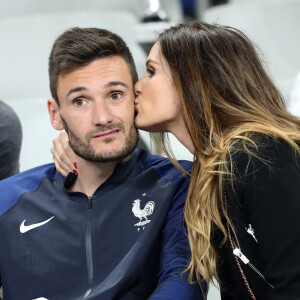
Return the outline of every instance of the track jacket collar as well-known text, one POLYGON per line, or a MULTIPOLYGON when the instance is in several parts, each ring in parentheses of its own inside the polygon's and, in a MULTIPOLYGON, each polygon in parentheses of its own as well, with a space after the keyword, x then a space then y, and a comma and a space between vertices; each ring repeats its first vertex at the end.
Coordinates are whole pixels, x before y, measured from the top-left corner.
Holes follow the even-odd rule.
MULTIPOLYGON (((141 164, 143 160, 147 159, 148 155, 146 152, 141 149, 137 148, 134 151, 126 161, 119 162, 116 167, 112 175, 100 186, 99 186, 97 190, 101 187, 101 189, 107 189, 111 186, 115 184, 123 182, 130 177, 133 177, 141 172, 141 164)), ((67 193, 69 188, 73 185, 77 178, 77 177, 74 173, 70 172, 65 179, 60 174, 58 180, 63 181, 63 186, 67 193)))

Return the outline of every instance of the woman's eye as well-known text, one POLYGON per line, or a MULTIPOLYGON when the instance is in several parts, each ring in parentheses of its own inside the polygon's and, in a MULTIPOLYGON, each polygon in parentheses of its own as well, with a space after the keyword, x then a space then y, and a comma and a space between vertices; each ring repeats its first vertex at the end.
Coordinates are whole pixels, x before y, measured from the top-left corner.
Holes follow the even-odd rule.
POLYGON ((82 98, 77 98, 73 100, 74 105, 78 107, 79 107, 83 106, 86 102, 86 100, 82 98))
POLYGON ((155 70, 152 68, 147 68, 147 72, 149 77, 151 77, 155 74, 155 70))
POLYGON ((120 100, 122 96, 122 93, 118 92, 111 94, 110 99, 116 101, 116 100, 120 100))

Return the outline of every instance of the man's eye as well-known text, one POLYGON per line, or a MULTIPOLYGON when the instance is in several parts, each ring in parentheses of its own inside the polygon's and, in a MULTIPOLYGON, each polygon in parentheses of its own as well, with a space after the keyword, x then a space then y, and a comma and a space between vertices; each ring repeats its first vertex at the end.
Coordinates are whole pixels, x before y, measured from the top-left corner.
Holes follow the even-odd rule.
POLYGON ((110 99, 116 101, 116 100, 120 100, 122 96, 122 93, 118 92, 111 94, 110 99))
POLYGON ((83 106, 86 102, 87 101, 82 98, 77 98, 73 100, 74 105, 78 107, 79 107, 83 106))

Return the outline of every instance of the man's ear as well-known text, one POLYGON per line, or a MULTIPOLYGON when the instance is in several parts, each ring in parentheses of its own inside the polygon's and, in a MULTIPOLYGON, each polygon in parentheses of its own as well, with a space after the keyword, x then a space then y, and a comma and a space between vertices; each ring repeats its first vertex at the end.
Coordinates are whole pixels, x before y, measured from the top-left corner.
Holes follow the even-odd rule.
POLYGON ((52 125, 56 130, 60 130, 64 129, 62 121, 60 117, 59 111, 59 107, 56 101, 52 98, 50 98, 47 103, 50 120, 52 125))

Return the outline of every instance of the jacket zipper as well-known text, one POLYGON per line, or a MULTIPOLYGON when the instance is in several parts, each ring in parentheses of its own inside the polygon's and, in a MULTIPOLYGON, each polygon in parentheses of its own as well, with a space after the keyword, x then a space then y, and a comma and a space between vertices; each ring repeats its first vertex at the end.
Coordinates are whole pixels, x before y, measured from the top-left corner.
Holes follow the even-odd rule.
POLYGON ((92 246, 92 209, 92 196, 88 196, 87 199, 87 213, 86 228, 85 235, 86 255, 87 264, 88 280, 88 287, 86 292, 83 298, 81 299, 86 299, 90 295, 92 286, 93 278, 93 267, 92 246))
MULTIPOLYGON (((247 265, 258 275, 272 288, 274 288, 274 286, 267 281, 265 277, 250 261, 241 251, 236 244, 231 235, 230 226, 228 221, 226 222, 226 226, 229 242, 231 247, 233 251, 234 256, 235 256, 240 259, 243 263, 247 265)), ((256 299, 251 288, 250 287, 248 282, 242 269, 237 258, 237 260, 236 260, 242 276, 245 282, 247 288, 250 294, 253 299, 256 299)), ((257 241, 254 235, 254 231, 252 227, 253 226, 249 226, 249 229, 246 228, 247 232, 253 236, 256 242, 258 242, 257 241)), ((226 213, 228 214, 228 207, 226 193, 224 195, 224 201, 226 213)))
POLYGON ((267 281, 265 277, 250 261, 241 251, 239 248, 235 247, 233 250, 233 254, 239 258, 243 263, 247 265, 263 279, 270 287, 274 288, 274 286, 267 281))

